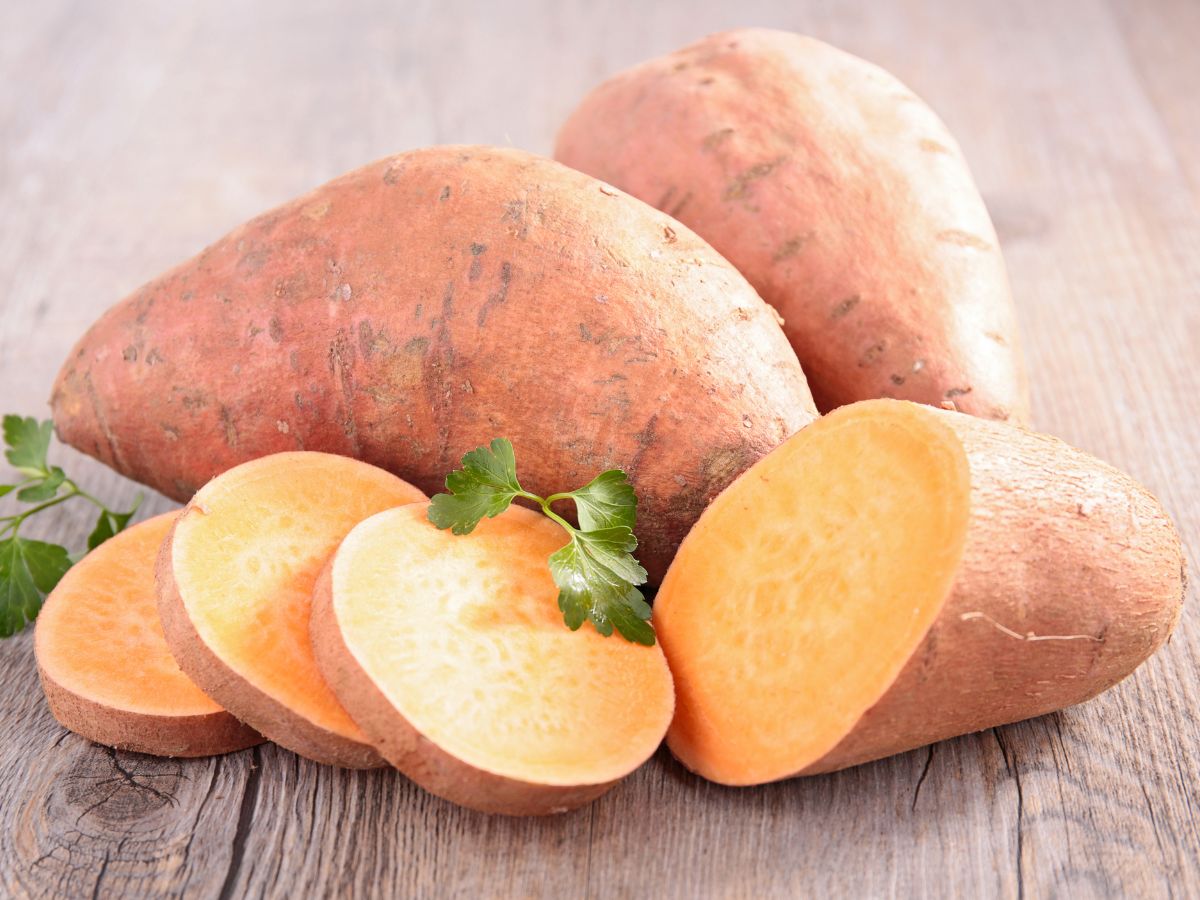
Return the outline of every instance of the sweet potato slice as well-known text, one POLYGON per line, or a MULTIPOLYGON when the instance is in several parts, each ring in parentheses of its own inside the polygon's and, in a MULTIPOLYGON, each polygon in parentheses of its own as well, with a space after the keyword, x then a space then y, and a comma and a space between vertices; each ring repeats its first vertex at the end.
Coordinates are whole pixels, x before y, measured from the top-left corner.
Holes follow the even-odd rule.
POLYGON ((235 751, 262 742, 262 737, 206 696, 181 670, 169 650, 160 625, 155 596, 154 563, 160 545, 177 514, 169 512, 133 526, 103 544, 68 571, 47 600, 37 620, 35 646, 39 674, 51 712, 63 726, 95 742, 122 749, 165 756, 196 757, 235 751))
POLYGON ((323 680, 307 640, 312 588, 322 566, 348 531, 358 522, 379 511, 425 498, 420 491, 393 475, 362 462, 329 454, 299 451, 272 455, 234 467, 202 488, 184 509, 160 551, 158 575, 159 607, 166 638, 179 664, 208 694, 277 743, 317 761, 361 769, 383 764, 323 680))
POLYGON ((427 520, 425 503, 382 512, 358 525, 344 541, 317 583, 311 626, 314 651, 330 686, 386 759, 426 789, 449 800, 484 812, 525 815, 564 811, 590 801, 642 764, 661 743, 673 712, 674 694, 670 674, 661 650, 603 637, 587 626, 573 633, 564 626, 546 559, 566 541, 562 529, 539 514, 517 507, 482 523, 468 537, 437 530, 427 520))
POLYGON ((745 785, 844 768, 952 736, 1034 716, 1088 699, 1126 676, 1164 641, 1178 618, 1182 595, 1182 556, 1175 528, 1155 500, 1128 477, 1059 441, 1012 426, 898 401, 880 400, 845 406, 803 430, 743 475, 714 501, 683 544, 655 602, 656 627, 676 679, 679 707, 667 741, 687 767, 719 783, 745 785))
POLYGON ((807 428, 757 464, 716 499, 685 542, 656 600, 655 622, 680 690, 679 706, 669 746, 686 765, 709 778, 729 784, 755 784, 795 774, 833 748, 895 679, 938 614, 962 555, 969 507, 969 477, 966 456, 952 431, 898 403, 879 410, 835 413, 807 428))

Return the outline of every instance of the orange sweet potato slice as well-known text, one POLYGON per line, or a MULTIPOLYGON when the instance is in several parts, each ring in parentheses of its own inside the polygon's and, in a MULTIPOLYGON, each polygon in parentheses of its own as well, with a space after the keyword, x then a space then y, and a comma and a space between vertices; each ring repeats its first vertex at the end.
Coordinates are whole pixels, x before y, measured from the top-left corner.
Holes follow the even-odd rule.
POLYGON ((307 635, 313 586, 323 564, 355 523, 382 510, 425 498, 419 490, 381 469, 341 456, 312 452, 288 452, 260 458, 233 468, 205 485, 185 508, 160 551, 158 575, 159 607, 166 638, 181 667, 212 697, 279 744, 315 761, 365 769, 384 764, 319 675, 307 635))
POLYGON ((261 742, 263 738, 208 697, 182 672, 166 644, 156 606, 154 567, 159 547, 176 517, 174 511, 135 525, 96 548, 66 574, 48 598, 36 623, 35 650, 40 677, 51 712, 62 725, 90 740, 116 748, 166 756, 195 757, 235 751, 261 742))
POLYGON ((428 504, 416 504, 378 514, 358 525, 346 538, 317 583, 311 625, 313 646, 322 670, 339 698, 385 758, 427 790, 460 804, 490 813, 529 815, 564 811, 594 799, 642 764, 660 744, 673 712, 675 694, 662 650, 601 636, 587 625, 574 633, 565 627, 546 559, 566 541, 562 529, 541 515, 516 506, 461 537, 437 529, 426 519, 428 504))
POLYGON ((962 556, 968 519, 970 482, 966 456, 955 434, 915 405, 884 402, 845 407, 806 428, 754 466, 713 502, 685 541, 656 598, 654 620, 676 680, 680 704, 667 741, 683 764, 712 780, 733 785, 757 784, 797 774, 832 750, 895 679, 939 613, 962 556))

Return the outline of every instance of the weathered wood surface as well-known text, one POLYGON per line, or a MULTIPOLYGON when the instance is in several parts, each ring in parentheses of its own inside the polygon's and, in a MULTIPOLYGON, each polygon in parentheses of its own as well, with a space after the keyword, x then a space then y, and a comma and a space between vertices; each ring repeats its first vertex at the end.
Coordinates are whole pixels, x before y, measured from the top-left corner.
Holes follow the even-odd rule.
MULTIPOLYGON (((555 126, 590 85, 611 71, 723 27, 761 23, 812 33, 887 66, 934 104, 960 138, 991 207, 1007 254, 1031 362, 1038 425, 1129 470, 1159 494, 1180 525, 1192 560, 1200 558, 1200 143, 1200 7, 1192 0, 1045 2, 676 2, 352 3, 100 2, 5 3, 0 21, 0 408, 42 415, 53 375, 77 335, 110 302, 253 214, 360 163, 402 148, 437 142, 491 142, 549 151, 555 126)), ((36 690, 30 633, 0 645, 0 896, 225 896, 1200 896, 1200 617, 1194 592, 1171 644, 1127 682, 1093 702, 1057 715, 974 735, 843 773, 749 790, 724 790, 689 775, 664 754, 590 808, 551 820, 486 819, 425 795, 394 773, 348 773, 314 765, 271 746, 212 760, 183 763, 108 751, 60 730, 36 690)), ((63 449, 59 454, 104 496, 130 500, 137 487, 63 449)), ((67 507, 41 533, 79 543, 88 526, 67 507)))

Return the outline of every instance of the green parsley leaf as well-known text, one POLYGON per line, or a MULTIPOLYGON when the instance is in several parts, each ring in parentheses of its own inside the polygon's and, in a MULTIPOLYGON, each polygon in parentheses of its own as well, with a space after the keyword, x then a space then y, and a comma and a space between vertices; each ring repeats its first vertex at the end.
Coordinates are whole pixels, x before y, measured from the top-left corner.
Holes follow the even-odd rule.
POLYGON ((440 529, 450 528, 455 535, 469 534, 483 517, 493 517, 505 511, 515 496, 523 492, 516 475, 515 454, 510 440, 501 438, 492 441, 490 447, 480 447, 462 456, 462 469, 450 473, 446 479, 446 486, 452 493, 434 495, 428 513, 429 520, 440 529))
POLYGON ((65 473, 60 467, 56 466, 51 469, 49 475, 42 480, 20 490, 17 495, 18 500, 31 503, 45 501, 54 497, 65 480, 65 473))
POLYGON ((487 447, 480 447, 462 457, 463 468, 447 475, 446 485, 451 493, 433 496, 427 516, 435 526, 460 535, 469 534, 484 516, 500 515, 518 495, 540 503, 544 513, 564 527, 571 539, 548 558, 549 568, 559 591, 558 604, 568 628, 576 630, 589 620, 598 632, 608 637, 615 631, 631 642, 653 646, 656 635, 650 621, 651 609, 637 586, 645 583, 648 574, 633 555, 638 543, 632 531, 636 523, 637 496, 625 473, 618 469, 606 471, 582 488, 544 498, 525 491, 518 482, 514 449, 508 439, 496 439, 487 447), (571 498, 575 503, 580 527, 573 526, 550 508, 553 501, 571 498))
POLYGON ((489 448, 481 447, 467 453, 462 459, 463 472, 480 484, 489 486, 499 490, 509 490, 520 493, 521 488, 517 479, 514 447, 507 438, 499 438, 492 441, 489 448))
POLYGON ((125 513, 115 513, 107 509, 102 509, 98 517, 96 524, 87 541, 87 550, 92 550, 124 529, 139 507, 142 498, 139 496, 132 509, 125 513))
POLYGON ((632 529, 636 521, 637 496, 625 473, 617 468, 600 474, 587 485, 568 494, 575 502, 580 528, 584 531, 594 531, 622 525, 632 529))
POLYGON ((552 576, 560 591, 558 601, 568 627, 576 631, 585 620, 592 622, 597 631, 606 636, 611 635, 615 625, 620 635, 633 642, 650 645, 654 644, 654 632, 648 621, 651 611, 636 585, 646 582, 646 572, 631 554, 636 547, 636 539, 628 527, 621 526, 595 531, 574 532, 569 543, 550 556, 549 563, 552 576))
POLYGON ((87 549, 92 549, 127 526, 141 502, 141 496, 127 513, 109 510, 99 499, 84 491, 58 466, 49 466, 47 456, 53 432, 52 422, 7 414, 2 421, 3 440, 6 445, 5 458, 24 477, 15 484, 0 484, 0 498, 15 491, 18 501, 35 505, 23 511, 0 517, 0 637, 11 636, 36 617, 46 596, 69 568, 82 557, 83 551, 69 553, 67 548, 55 544, 22 538, 17 533, 27 519, 50 508, 77 499, 83 499, 100 509, 99 517, 88 540, 87 549))
POLYGON ((49 474, 46 459, 53 427, 51 421, 47 420, 40 423, 32 417, 22 417, 10 414, 3 418, 3 428, 4 440, 8 448, 5 455, 8 462, 22 474, 31 477, 37 477, 49 474))
POLYGON ((47 594, 52 590, 72 564, 64 547, 39 541, 12 537, 0 542, 0 637, 9 637, 35 618, 47 594))
POLYGON ((87 547, 89 551, 93 550, 102 543, 115 535, 117 531, 114 527, 110 515, 107 510, 102 510, 99 515, 95 525, 87 540, 87 547))

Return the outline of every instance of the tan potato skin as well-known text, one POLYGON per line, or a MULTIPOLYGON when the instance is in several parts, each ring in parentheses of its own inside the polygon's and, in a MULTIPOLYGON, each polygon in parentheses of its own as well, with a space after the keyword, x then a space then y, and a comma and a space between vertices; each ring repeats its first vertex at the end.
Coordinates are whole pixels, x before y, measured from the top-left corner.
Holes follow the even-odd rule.
POLYGON ((613 787, 618 781, 578 786, 552 786, 525 782, 478 769, 449 754, 423 736, 395 708, 358 663, 343 640, 332 604, 332 556, 315 583, 309 632, 315 656, 325 680, 362 730, 371 738, 384 758, 424 789, 451 802, 486 813, 519 816, 545 815, 565 812, 592 801, 613 787))
POLYGON ((157 562, 156 579, 161 623, 179 667, 207 694, 222 705, 253 711, 253 718, 265 736, 314 761, 349 768, 365 769, 383 767, 385 762, 373 748, 324 729, 280 703, 248 682, 216 656, 203 641, 189 618, 173 574, 171 551, 174 525, 162 544, 157 562))
POLYGON ((1024 423, 1029 417, 1028 392, 1007 276, 992 222, 955 140, 934 112, 894 77, 874 65, 810 38, 762 28, 723 32, 614 76, 587 96, 561 129, 554 157, 657 206, 692 228, 732 262, 783 316, 785 330, 804 367, 818 405, 823 411, 858 400, 890 396, 939 406, 945 401, 972 415, 1024 423))
POLYGON ((896 681, 833 751, 800 774, 833 771, 955 736, 1048 713, 1087 700, 1121 681, 1163 644, 1180 617, 1186 580, 1181 544, 1173 524, 1156 499, 1129 476, 1055 438, 950 412, 935 411, 959 436, 967 453, 972 477, 971 518, 961 571, 939 617, 896 681))
POLYGON ((684 535, 712 497, 749 465, 816 416, 804 376, 771 310, 735 269, 688 229, 631 197, 550 160, 507 148, 441 147, 403 153, 361 168, 240 227, 188 262, 154 280, 108 311, 75 346, 58 377, 51 401, 59 437, 121 472, 183 501, 211 477, 248 459, 283 450, 320 450, 359 458, 400 475, 428 493, 437 492, 464 452, 502 436, 513 440, 524 487, 543 494, 582 485, 607 467, 625 468, 639 493, 639 558, 657 581, 684 535))
POLYGON ((143 714, 106 706, 75 693, 58 684, 40 665, 38 672, 49 707, 56 720, 71 731, 97 743, 123 750, 170 757, 203 757, 236 751, 262 743, 264 738, 226 711, 186 716, 167 716, 143 714))

